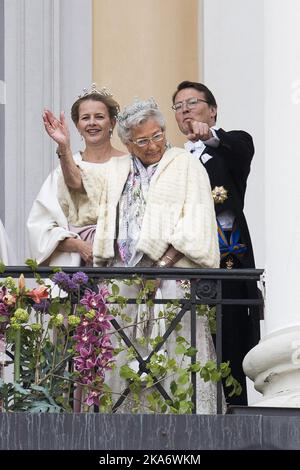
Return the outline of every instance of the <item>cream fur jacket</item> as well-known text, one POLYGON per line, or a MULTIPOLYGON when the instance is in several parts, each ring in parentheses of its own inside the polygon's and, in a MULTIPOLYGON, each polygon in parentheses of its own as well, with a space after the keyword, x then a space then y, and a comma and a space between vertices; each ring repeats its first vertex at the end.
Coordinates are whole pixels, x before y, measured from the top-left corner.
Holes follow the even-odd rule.
MULTIPOLYGON (((175 266, 182 267, 191 267, 214 268, 219 267, 219 252, 216 221, 213 202, 209 180, 205 169, 196 157, 180 148, 171 148, 165 152, 151 181, 147 197, 147 202, 137 249, 147 255, 154 261, 160 260, 170 245, 185 255, 175 266)), ((95 266, 102 266, 115 256, 116 221, 118 202, 123 190, 130 168, 130 156, 111 158, 109 170, 104 178, 103 172, 80 167, 86 195, 66 189, 62 175, 58 183, 58 198, 65 215, 71 224, 77 226, 97 223, 93 249, 95 266)))

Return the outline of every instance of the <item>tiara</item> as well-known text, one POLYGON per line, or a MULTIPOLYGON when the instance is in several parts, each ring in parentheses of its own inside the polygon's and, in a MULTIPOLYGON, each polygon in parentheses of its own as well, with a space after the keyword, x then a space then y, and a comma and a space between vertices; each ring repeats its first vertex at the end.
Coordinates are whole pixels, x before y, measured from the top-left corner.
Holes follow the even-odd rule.
POLYGON ((158 109, 158 106, 153 97, 152 97, 147 100, 142 101, 137 98, 135 98, 133 103, 132 104, 125 107, 121 113, 119 113, 117 118, 118 122, 122 122, 124 121, 131 116, 135 115, 136 114, 141 111, 145 111, 151 109, 158 109))
POLYGON ((91 94, 98 94, 102 96, 112 97, 113 95, 105 86, 99 89, 97 87, 96 83, 92 83, 89 89, 87 88, 83 88, 82 93, 83 94, 78 95, 78 99, 85 97, 91 94))

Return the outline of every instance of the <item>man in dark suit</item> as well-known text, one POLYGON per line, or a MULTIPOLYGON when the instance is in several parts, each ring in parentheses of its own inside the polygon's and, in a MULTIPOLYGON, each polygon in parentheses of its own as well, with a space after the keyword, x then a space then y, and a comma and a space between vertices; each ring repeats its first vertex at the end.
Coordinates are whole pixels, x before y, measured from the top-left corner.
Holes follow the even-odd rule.
MULTIPOLYGON (((217 109, 217 103, 212 93, 205 85, 195 82, 185 81, 180 83, 173 95, 173 107, 179 129, 185 134, 188 140, 185 145, 186 149, 199 158, 207 170, 211 184, 218 224, 222 268, 255 268, 253 252, 250 236, 245 216, 243 212, 246 187, 254 150, 252 138, 247 132, 236 130, 227 132, 216 127, 217 109)), ((245 355, 260 339, 259 320, 259 313, 257 308, 244 306, 223 306, 222 337, 223 361, 230 360, 233 376, 242 384, 242 394, 238 397, 227 397, 228 404, 247 405, 246 379, 242 369, 242 362, 245 355)), ((257 298, 257 287, 250 282, 232 281, 225 281, 223 285, 223 298, 257 298)))

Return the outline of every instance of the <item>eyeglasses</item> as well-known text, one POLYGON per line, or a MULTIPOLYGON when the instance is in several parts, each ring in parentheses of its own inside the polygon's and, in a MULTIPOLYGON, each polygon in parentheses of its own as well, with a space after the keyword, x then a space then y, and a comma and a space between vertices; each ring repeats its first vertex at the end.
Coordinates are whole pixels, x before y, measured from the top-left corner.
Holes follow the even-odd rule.
POLYGON ((155 143, 160 141, 163 140, 164 136, 164 132, 160 132, 151 137, 137 139, 136 141, 132 140, 131 141, 140 147, 144 147, 148 145, 149 145, 150 142, 155 142, 155 143))
POLYGON ((203 102, 208 104, 208 102, 206 100, 198 98, 189 98, 189 99, 173 104, 172 109, 176 112, 181 111, 183 107, 184 103, 186 105, 187 109, 191 109, 195 108, 198 103, 199 102, 203 102))

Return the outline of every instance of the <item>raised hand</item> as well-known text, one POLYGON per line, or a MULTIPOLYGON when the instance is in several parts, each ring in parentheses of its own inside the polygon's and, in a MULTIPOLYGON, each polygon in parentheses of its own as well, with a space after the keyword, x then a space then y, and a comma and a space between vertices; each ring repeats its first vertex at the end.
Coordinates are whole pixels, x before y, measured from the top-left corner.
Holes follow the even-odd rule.
POLYGON ((45 108, 42 118, 43 117, 44 126, 47 133, 58 145, 62 147, 69 148, 70 146, 70 136, 68 126, 66 122, 63 110, 60 114, 60 119, 57 119, 51 111, 45 108))
POLYGON ((199 140, 204 141, 209 139, 213 137, 212 133, 208 124, 202 122, 194 121, 196 120, 191 120, 187 122, 188 124, 189 131, 187 135, 188 139, 195 142, 199 140))

